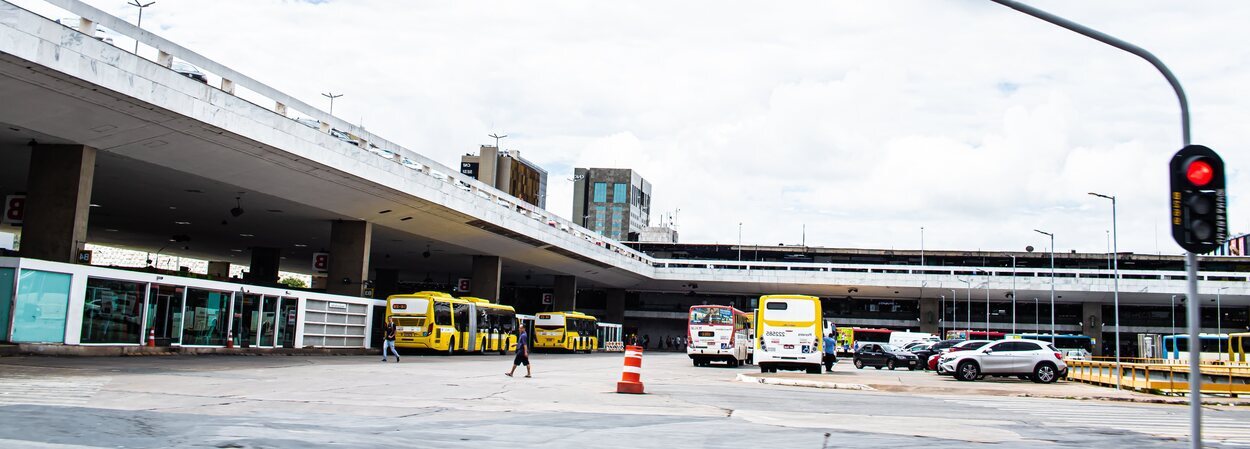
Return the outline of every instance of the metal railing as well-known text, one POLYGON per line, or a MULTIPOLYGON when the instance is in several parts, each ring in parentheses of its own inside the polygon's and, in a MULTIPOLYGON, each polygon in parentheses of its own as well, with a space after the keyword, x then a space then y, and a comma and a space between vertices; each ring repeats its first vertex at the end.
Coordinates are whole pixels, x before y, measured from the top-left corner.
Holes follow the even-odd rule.
MULTIPOLYGON (((1119 373, 1122 377, 1122 388, 1155 394, 1178 395, 1188 394, 1189 390, 1190 368, 1186 361, 1176 362, 1168 360, 1163 363, 1121 363, 1119 373)), ((1242 394, 1250 393, 1250 365, 1227 365, 1203 364, 1200 369, 1201 392, 1205 394, 1220 394, 1235 397, 1242 394)), ((1117 380, 1117 370, 1115 361, 1086 360, 1071 360, 1067 362, 1069 369, 1067 379, 1086 383, 1115 388, 1117 380)))

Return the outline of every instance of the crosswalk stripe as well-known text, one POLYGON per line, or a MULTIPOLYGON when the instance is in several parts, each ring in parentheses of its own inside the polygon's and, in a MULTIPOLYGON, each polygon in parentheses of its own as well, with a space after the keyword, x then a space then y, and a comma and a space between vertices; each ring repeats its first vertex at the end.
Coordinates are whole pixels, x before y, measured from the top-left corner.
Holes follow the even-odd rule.
POLYGON ((89 378, 64 376, 47 376, 35 377, 22 376, 16 377, 0 378, 0 405, 28 404, 37 405, 80 405, 86 403, 111 380, 107 377, 93 377, 89 378))

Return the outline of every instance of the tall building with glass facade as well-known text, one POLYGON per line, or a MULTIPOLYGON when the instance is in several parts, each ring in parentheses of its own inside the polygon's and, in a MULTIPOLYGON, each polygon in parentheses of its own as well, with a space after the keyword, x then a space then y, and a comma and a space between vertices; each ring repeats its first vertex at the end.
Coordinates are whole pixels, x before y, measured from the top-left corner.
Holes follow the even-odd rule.
POLYGON ((609 238, 626 241, 637 240, 637 236, 648 226, 651 203, 651 185, 636 172, 630 169, 588 168, 576 168, 574 176, 575 185, 574 194, 573 220, 585 227, 609 238))
POLYGON ((545 209, 547 179, 548 173, 537 165, 521 157, 520 151, 501 151, 494 146, 482 145, 478 155, 468 154, 461 157, 461 173, 475 178, 498 189, 508 193, 521 200, 545 209))

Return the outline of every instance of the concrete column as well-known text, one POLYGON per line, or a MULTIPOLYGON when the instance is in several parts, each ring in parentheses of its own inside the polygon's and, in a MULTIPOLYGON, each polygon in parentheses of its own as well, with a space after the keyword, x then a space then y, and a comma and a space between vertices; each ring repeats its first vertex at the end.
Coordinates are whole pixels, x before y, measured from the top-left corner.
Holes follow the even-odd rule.
POLYGON ((400 294, 398 280, 398 270, 394 269, 374 269, 374 289, 375 287, 374 297, 380 299, 384 299, 392 295, 400 294))
POLYGON ((21 256, 67 263, 75 263, 77 251, 86 243, 86 238, 96 155, 96 148, 78 145, 35 145, 32 150, 28 174, 26 207, 21 240, 21 256))
POLYGON ((624 320, 626 291, 623 289, 608 289, 606 297, 606 311, 604 319, 605 322, 617 324, 623 324, 624 320))
POLYGON ((227 261, 208 261, 207 275, 211 276, 226 279, 230 277, 230 271, 231 263, 227 261))
POLYGON ((363 292, 363 281, 368 274, 369 258, 372 234, 372 223, 361 221, 336 221, 332 223, 329 266, 326 289, 327 293, 354 296, 361 296, 363 292), (348 282, 344 283, 345 278, 348 282))
POLYGON ((277 283, 279 279, 278 273, 280 264, 280 249, 276 248, 258 247, 250 247, 251 255, 250 267, 244 279, 252 282, 277 283))
POLYGON ((555 278, 553 305, 553 311, 571 311, 576 310, 576 302, 577 280, 575 276, 569 276, 557 275, 555 278))
POLYGON ((920 317, 919 315, 920 332, 928 333, 936 335, 939 331, 939 320, 941 313, 938 299, 934 298, 921 298, 919 302, 920 317))
POLYGON ((472 276, 470 292, 470 296, 486 299, 497 303, 499 299, 500 283, 502 264, 501 266, 502 259, 497 256, 475 255, 472 259, 472 276))
POLYGON ((1094 338, 1094 343, 1091 352, 1096 356, 1102 356, 1102 349, 1104 344, 1103 331, 1102 304, 1098 303, 1087 303, 1082 303, 1082 314, 1080 320, 1082 324, 1082 334, 1094 338))

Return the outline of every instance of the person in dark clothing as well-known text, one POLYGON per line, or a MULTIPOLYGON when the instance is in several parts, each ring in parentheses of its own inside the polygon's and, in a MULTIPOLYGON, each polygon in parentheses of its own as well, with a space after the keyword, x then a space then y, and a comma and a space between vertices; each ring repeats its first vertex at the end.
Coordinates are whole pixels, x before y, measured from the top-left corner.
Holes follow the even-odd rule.
POLYGON ((382 351, 383 359, 382 357, 382 362, 386 362, 388 358, 387 348, 395 354, 396 362, 400 362, 400 356, 395 346, 396 332, 396 328, 395 319, 392 317, 387 321, 384 332, 385 332, 384 345, 382 351))
POLYGON ((518 330, 519 334, 517 342, 516 354, 512 368, 509 372, 504 374, 512 378, 518 366, 525 365, 526 369, 526 374, 524 377, 528 378, 532 377, 531 368, 529 360, 529 348, 528 335, 523 327, 518 330))

